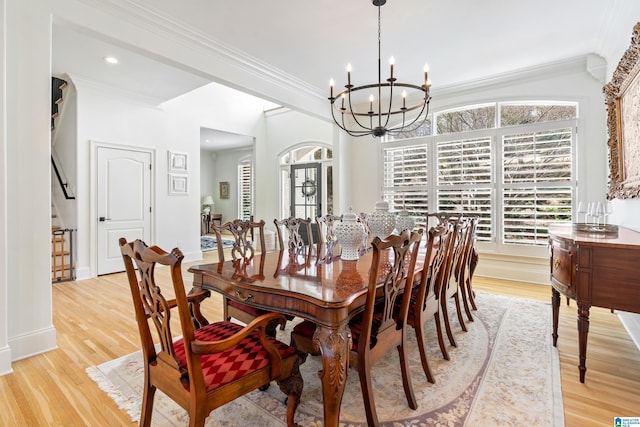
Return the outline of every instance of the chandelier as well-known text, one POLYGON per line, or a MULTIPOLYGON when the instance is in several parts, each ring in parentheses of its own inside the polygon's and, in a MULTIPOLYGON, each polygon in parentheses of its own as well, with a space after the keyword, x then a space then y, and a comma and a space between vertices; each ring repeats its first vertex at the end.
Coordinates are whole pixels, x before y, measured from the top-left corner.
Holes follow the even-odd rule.
POLYGON ((378 83, 355 86, 351 84, 351 65, 347 64, 347 83, 344 90, 334 95, 334 80, 330 80, 330 98, 332 117, 337 125, 348 134, 355 137, 370 135, 374 137, 381 137, 388 134, 395 135, 401 132, 412 131, 423 125, 428 115, 430 98, 429 91, 431 84, 428 78, 428 65, 424 69, 424 79, 422 85, 417 85, 397 82, 393 75, 394 67, 394 57, 390 58, 390 77, 382 81, 380 52, 381 38, 381 30, 380 7, 385 4, 387 0, 372 0, 373 5, 378 7, 378 83), (372 92, 368 100, 368 109, 366 109, 366 102, 362 91, 377 92, 377 99, 372 92), (401 97, 397 98, 397 91, 402 89, 401 97))

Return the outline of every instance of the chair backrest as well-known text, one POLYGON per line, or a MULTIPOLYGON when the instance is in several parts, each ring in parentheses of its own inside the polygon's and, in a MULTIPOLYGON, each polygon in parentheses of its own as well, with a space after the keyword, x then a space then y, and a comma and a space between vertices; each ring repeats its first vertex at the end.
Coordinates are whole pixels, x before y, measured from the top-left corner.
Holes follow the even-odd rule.
POLYGON ((450 276, 457 280, 462 274, 460 270, 464 268, 465 254, 467 247, 467 240, 470 228, 470 219, 465 217, 461 217, 454 223, 455 241, 455 246, 453 250, 451 262, 451 269, 450 276))
POLYGON ((314 244, 310 218, 303 219, 303 218, 290 217, 282 220, 274 219, 274 223, 276 228, 280 250, 291 249, 297 249, 306 246, 311 246, 314 244), (285 232, 287 236, 287 243, 285 247, 284 238, 285 232))
MULTIPOLYGON (((466 237, 464 252, 462 256, 459 283, 463 283, 466 279, 467 281, 471 275, 471 267, 474 257, 476 235, 476 231, 479 218, 477 217, 468 218, 469 224, 466 237)), ((477 263, 477 258, 475 260, 477 263)))
POLYGON ((194 338, 194 327, 188 305, 181 270, 181 264, 184 257, 181 251, 177 248, 168 253, 155 246, 149 247, 139 239, 128 244, 124 238, 120 238, 119 242, 129 283, 142 345, 144 359, 147 364, 152 364, 157 361, 167 368, 168 372, 175 371, 174 375, 167 372, 167 378, 174 377, 182 378, 190 383, 202 383, 203 379, 198 357, 194 362, 197 366, 181 367, 176 356, 173 342, 175 337, 171 329, 171 307, 177 304, 178 312, 186 351, 190 352, 190 343, 194 338), (170 273, 168 281, 172 284, 176 299, 172 301, 168 301, 162 292, 162 287, 155 274, 156 265, 168 266, 170 273), (160 351, 156 352, 149 324, 149 320, 155 325, 160 342, 160 351), (136 273, 137 266, 139 280, 136 273))
POLYGON ((374 313, 377 312, 380 317, 376 336, 382 337, 387 329, 400 330, 406 322, 411 294, 410 290, 405 290, 405 286, 412 286, 414 273, 422 231, 414 232, 405 230, 398 235, 391 235, 383 240, 376 236, 372 242, 373 254, 369 277, 367 298, 362 321, 362 328, 359 341, 359 349, 370 349, 377 343, 370 341, 374 338, 371 333, 373 326, 374 313), (393 312, 397 299, 402 297, 399 314, 393 312), (382 296, 379 295, 379 282, 383 282, 382 289, 382 296))
POLYGON ((441 212, 437 212, 427 213, 426 218, 426 223, 428 227, 435 226, 447 222, 454 222, 458 220, 458 219, 462 217, 462 213, 439 211, 441 212))
POLYGON ((360 250, 361 254, 367 251, 369 247, 369 241, 371 234, 371 232, 368 221, 368 214, 362 212, 358 214, 358 221, 363 225, 365 232, 361 245, 360 250))
POLYGON ((443 224, 430 228, 427 234, 426 250, 424 261, 425 270, 421 276, 421 281, 417 292, 416 303, 416 308, 419 307, 423 311, 427 309, 427 302, 432 296, 436 299, 440 298, 442 288, 445 284, 448 277, 447 268, 452 249, 453 225, 445 221, 443 224))
POLYGON ((251 220, 247 221, 239 219, 234 220, 220 225, 212 225, 217 240, 219 261, 224 262, 225 258, 223 249, 222 234, 226 232, 232 236, 233 244, 231 251, 232 260, 243 259, 250 259, 254 257, 256 242, 254 242, 256 231, 257 229, 258 243, 261 253, 266 251, 264 232, 265 223, 263 220, 256 222, 251 220))
POLYGON ((342 216, 328 214, 323 216, 318 216, 315 218, 318 228, 318 242, 315 242, 321 244, 327 242, 332 242, 336 240, 335 227, 336 223, 342 220, 342 216))

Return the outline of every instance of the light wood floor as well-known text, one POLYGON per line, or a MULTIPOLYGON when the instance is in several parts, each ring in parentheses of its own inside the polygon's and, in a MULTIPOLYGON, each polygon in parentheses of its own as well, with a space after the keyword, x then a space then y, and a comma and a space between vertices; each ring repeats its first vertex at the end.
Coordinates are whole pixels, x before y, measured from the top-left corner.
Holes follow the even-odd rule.
MULTIPOLYGON (((57 330, 58 349, 13 363, 14 373, 0 377, 0 426, 95 426, 136 425, 95 384, 84 372, 87 367, 99 364, 138 350, 139 341, 133 315, 125 274, 115 274, 84 281, 53 284, 54 324, 57 330)), ((577 366, 578 358, 575 302, 569 307, 562 302, 558 346, 561 364, 562 386, 566 426, 612 426, 614 416, 640 416, 640 352, 634 345, 615 315, 608 310, 592 308, 587 358, 586 384, 579 383, 577 366)), ((550 302, 550 287, 476 277, 474 281, 474 289, 495 293, 550 302)), ((220 298, 215 296, 206 307, 206 315, 212 320, 221 319, 220 298)))

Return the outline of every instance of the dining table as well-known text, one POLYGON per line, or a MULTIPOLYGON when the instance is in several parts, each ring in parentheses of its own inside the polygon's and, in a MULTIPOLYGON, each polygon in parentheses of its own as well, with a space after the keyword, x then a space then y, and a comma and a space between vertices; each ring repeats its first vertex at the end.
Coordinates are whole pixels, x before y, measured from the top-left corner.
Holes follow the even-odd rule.
MULTIPOLYGON (((203 289, 217 292, 226 297, 257 308, 309 320, 317 325, 313 340, 322 359, 322 368, 318 373, 321 383, 325 426, 334 427, 339 425, 340 409, 349 367, 349 354, 352 343, 348 322, 355 314, 364 311, 372 257, 371 249, 362 251, 358 260, 341 260, 339 246, 330 242, 298 248, 259 253, 248 259, 239 259, 191 266, 188 271, 192 273, 194 290, 203 289)), ((419 278, 422 267, 420 255, 415 277, 419 278)), ((391 251, 388 257, 381 257, 381 262, 393 262, 391 251)))

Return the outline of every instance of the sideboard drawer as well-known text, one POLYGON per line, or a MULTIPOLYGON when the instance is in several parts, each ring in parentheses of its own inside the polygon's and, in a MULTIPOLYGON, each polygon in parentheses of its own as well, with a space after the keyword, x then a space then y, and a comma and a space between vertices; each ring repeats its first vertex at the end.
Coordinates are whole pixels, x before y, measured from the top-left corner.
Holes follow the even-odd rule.
POLYGON ((550 239, 550 261, 552 286, 565 295, 575 299, 576 290, 574 278, 575 266, 575 259, 576 247, 560 240, 550 239))

